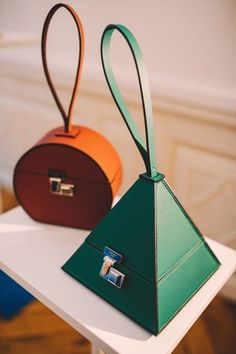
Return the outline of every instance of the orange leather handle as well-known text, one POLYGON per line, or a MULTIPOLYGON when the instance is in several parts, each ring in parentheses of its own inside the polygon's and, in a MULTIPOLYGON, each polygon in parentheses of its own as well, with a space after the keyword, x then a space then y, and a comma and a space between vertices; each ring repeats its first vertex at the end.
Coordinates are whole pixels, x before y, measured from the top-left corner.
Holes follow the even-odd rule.
POLYGON ((75 101, 77 97, 78 90, 81 74, 84 57, 84 34, 82 24, 78 15, 72 7, 66 4, 60 3, 52 7, 47 16, 44 23, 42 34, 41 45, 41 49, 43 66, 47 81, 51 91, 59 110, 60 110, 64 123, 64 130, 67 134, 71 129, 71 119, 73 112, 75 101), (53 16, 58 9, 62 8, 62 7, 66 9, 72 16, 75 22, 78 31, 79 39, 79 54, 78 63, 77 67, 75 80, 73 88, 72 95, 68 111, 68 114, 66 114, 57 94, 54 86, 51 79, 48 68, 46 55, 47 41, 47 36, 49 25, 53 16))

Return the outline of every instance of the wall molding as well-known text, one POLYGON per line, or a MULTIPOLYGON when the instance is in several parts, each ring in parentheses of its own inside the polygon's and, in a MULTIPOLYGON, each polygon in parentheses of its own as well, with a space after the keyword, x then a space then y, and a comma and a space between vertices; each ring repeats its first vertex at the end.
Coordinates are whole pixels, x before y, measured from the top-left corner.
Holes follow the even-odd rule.
MULTIPOLYGON (((186 116, 190 118, 236 128, 236 104, 235 93, 216 90, 211 90, 210 88, 196 87, 192 84, 163 78, 155 79, 155 75, 150 75, 150 79, 151 93, 154 111, 158 111, 186 116)), ((41 102, 45 104, 51 104, 51 99, 44 75, 41 62, 40 57, 36 60, 34 55, 32 60, 23 56, 20 61, 11 56, 6 56, 1 57, 1 65, 0 72, 1 80, 4 80, 6 85, 1 90, 2 95, 14 94, 15 97, 23 98, 25 92, 19 88, 24 82, 24 86, 32 87, 31 94, 35 102, 41 102), (12 79, 16 88, 18 86, 18 91, 13 92, 12 79), (45 89, 45 96, 41 93, 45 89), (18 81, 19 85, 16 85, 18 81)), ((88 63, 85 69, 81 85, 80 94, 82 95, 104 99, 111 99, 101 67, 96 66, 92 63, 88 63)), ((72 74, 68 73, 70 65, 62 64, 56 59, 53 69, 55 78, 55 84, 60 92, 69 95, 71 90, 71 84, 74 79, 72 74)), ((117 73, 122 90, 127 101, 132 105, 139 105, 139 92, 134 79, 130 77, 129 73, 121 71, 117 73)))

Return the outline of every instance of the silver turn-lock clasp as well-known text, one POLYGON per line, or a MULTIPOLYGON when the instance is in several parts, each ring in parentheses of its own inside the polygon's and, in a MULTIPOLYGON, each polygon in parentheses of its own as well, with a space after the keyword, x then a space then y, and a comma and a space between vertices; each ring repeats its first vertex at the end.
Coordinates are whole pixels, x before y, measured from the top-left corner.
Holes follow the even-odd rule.
POLYGON ((121 263, 122 257, 123 256, 108 247, 104 247, 104 255, 102 267, 101 267, 99 275, 103 277, 106 280, 111 283, 115 286, 119 288, 121 288, 125 277, 125 275, 117 270, 112 266, 116 263, 121 263))
POLYGON ((62 182, 62 179, 57 177, 51 177, 49 178, 50 184, 50 191, 52 194, 64 196, 71 197, 75 196, 74 195, 74 186, 75 185, 62 182))
POLYGON ((72 184, 66 183, 64 182, 67 177, 65 171, 61 171, 52 169, 49 169, 48 171, 49 183, 51 195, 52 194, 63 196, 72 197, 74 196, 74 185, 72 184))

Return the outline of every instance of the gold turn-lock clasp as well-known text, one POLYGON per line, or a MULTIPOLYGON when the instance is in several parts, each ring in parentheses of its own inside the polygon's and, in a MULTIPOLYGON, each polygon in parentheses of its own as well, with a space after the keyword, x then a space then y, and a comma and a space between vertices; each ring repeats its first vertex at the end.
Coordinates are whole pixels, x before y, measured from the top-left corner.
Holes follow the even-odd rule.
POLYGON ((50 190, 52 194, 63 196, 72 197, 74 196, 74 186, 75 185, 62 182, 62 179, 58 177, 51 177, 49 178, 50 184, 50 190))

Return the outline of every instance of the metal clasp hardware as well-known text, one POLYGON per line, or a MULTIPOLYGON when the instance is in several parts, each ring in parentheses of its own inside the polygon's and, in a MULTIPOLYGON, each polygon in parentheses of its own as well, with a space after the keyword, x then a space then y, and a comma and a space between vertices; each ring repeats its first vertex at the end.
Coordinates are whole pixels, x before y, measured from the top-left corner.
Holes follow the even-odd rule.
POLYGON ((116 263, 121 263, 122 257, 123 256, 108 247, 104 247, 104 255, 102 267, 101 267, 99 275, 103 277, 106 280, 114 285, 119 288, 121 288, 123 282, 125 277, 125 275, 117 270, 112 266, 116 263))
POLYGON ((62 179, 57 177, 51 177, 49 178, 50 184, 50 190, 52 194, 54 194, 64 196, 73 197, 74 193, 74 185, 72 184, 62 183, 62 179))

